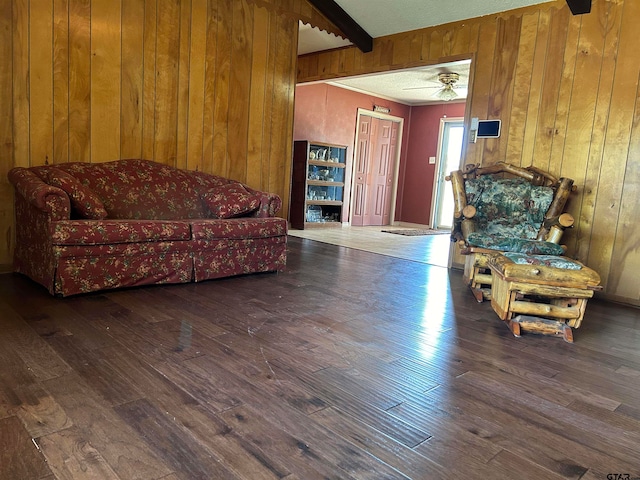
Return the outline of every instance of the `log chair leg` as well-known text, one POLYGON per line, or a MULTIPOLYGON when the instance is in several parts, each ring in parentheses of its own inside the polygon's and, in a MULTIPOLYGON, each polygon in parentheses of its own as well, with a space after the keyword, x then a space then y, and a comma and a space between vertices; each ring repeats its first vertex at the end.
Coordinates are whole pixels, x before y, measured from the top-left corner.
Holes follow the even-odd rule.
POLYGON ((573 336, 571 327, 567 325, 565 325, 563 329, 563 339, 568 343, 573 343, 573 336))
POLYGON ((478 303, 482 303, 484 299, 484 294, 482 289, 480 288, 474 287, 470 287, 473 295, 478 303))
POLYGON ((510 330, 515 337, 519 337, 521 336, 521 332, 519 323, 511 320, 505 320, 510 330))

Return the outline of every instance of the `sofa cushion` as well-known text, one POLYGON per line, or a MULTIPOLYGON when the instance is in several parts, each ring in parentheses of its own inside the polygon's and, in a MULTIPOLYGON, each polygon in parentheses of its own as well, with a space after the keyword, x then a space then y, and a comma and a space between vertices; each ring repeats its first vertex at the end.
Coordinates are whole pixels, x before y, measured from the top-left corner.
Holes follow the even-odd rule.
POLYGON ((287 232, 287 223, 284 219, 272 217, 273 218, 238 218, 221 220, 217 219, 211 219, 195 220, 191 221, 192 234, 194 240, 246 239, 285 236, 287 232))
POLYGON ((92 164, 86 163, 69 163, 60 166, 67 172, 80 179, 101 197, 110 218, 123 219, 174 220, 197 218, 204 218, 206 213, 198 194, 194 189, 194 184, 189 171, 177 169, 170 166, 147 160, 138 160, 132 159, 92 164))
POLYGON ((231 183, 213 188, 203 194, 202 199, 213 218, 226 219, 239 216, 256 210, 260 205, 261 199, 258 194, 248 192, 240 183, 231 183))
POLYGON ((44 171, 45 179, 48 184, 62 189, 69 197, 72 209, 72 214, 78 218, 97 219, 104 219, 108 215, 103 203, 96 193, 89 188, 85 186, 76 178, 64 171, 54 167, 50 167, 44 171))
POLYGON ((562 255, 565 251, 560 245, 550 242, 533 240, 496 235, 492 235, 474 232, 468 235, 467 242, 472 246, 505 252, 514 252, 532 255, 562 255))
POLYGON ((150 242, 187 240, 191 238, 190 225, 186 222, 174 221, 124 220, 107 220, 99 221, 77 220, 64 220, 51 223, 51 236, 53 245, 97 245, 121 243, 150 242))

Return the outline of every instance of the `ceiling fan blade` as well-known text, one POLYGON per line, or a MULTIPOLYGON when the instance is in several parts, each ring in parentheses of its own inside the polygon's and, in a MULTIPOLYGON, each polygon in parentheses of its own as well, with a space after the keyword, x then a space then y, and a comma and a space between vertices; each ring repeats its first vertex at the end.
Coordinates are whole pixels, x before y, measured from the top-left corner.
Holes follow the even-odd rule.
POLYGON ((410 87, 404 88, 401 90, 405 91, 410 90, 429 89, 439 89, 443 88, 441 84, 440 86, 428 86, 414 87, 410 87))

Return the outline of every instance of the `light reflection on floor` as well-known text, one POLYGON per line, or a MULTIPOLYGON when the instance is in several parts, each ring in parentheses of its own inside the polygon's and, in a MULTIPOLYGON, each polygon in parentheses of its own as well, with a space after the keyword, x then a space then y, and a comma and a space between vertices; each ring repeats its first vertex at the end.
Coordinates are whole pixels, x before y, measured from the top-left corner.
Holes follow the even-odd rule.
POLYGON ((424 303, 422 310, 421 329, 424 336, 424 340, 420 342, 419 350, 424 359, 428 360, 437 355, 441 356, 442 352, 439 346, 439 339, 444 332, 453 328, 445 323, 446 318, 451 318, 454 308, 450 293, 449 278, 448 271, 443 269, 428 269, 425 288, 424 303))
POLYGON ((411 229, 416 227, 391 227, 387 226, 357 227, 344 226, 340 228, 320 228, 301 230, 289 230, 289 235, 301 238, 305 238, 322 242, 418 262, 447 268, 451 242, 448 234, 416 236, 406 236, 382 232, 383 229, 411 229))

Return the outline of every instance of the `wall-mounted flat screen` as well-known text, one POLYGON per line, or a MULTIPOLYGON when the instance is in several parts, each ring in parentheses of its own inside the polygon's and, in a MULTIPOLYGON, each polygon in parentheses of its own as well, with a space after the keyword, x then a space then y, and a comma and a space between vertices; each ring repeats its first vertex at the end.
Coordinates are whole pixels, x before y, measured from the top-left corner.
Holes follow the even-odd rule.
POLYGON ((476 138, 497 138, 500 136, 501 124, 501 120, 479 120, 478 123, 477 133, 476 138))

